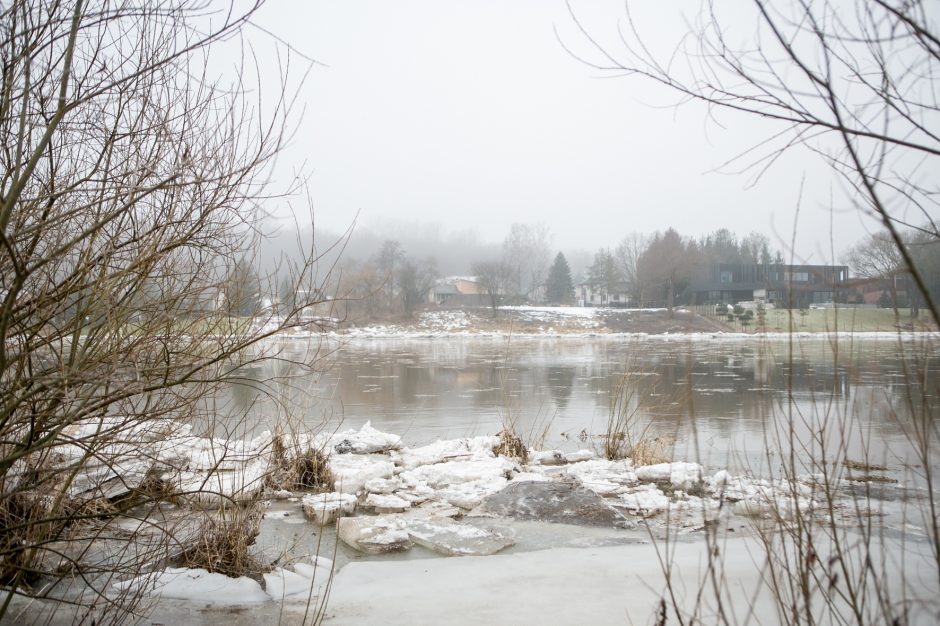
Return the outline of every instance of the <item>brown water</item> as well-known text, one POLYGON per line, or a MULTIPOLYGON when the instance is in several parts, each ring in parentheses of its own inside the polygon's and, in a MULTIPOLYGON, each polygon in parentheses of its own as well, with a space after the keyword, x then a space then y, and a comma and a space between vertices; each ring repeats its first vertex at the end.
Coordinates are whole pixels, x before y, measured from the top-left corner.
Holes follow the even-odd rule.
POLYGON ((268 428, 277 414, 269 394, 294 400, 309 427, 336 429, 357 428, 369 420, 374 427, 402 435, 406 444, 419 445, 436 439, 496 433, 508 419, 528 443, 571 450, 602 447, 613 398, 621 393, 632 415, 632 434, 674 440, 676 459, 698 460, 710 467, 773 467, 778 451, 789 448, 790 424, 802 450, 815 457, 844 455, 900 470, 918 465, 910 442, 913 425, 923 424, 934 437, 940 396, 940 356, 937 345, 923 338, 903 344, 891 339, 853 339, 794 338, 793 342, 719 339, 517 338, 354 339, 338 347, 303 340, 281 340, 278 346, 282 359, 307 360, 318 350, 320 372, 314 373, 286 362, 247 370, 251 384, 234 386, 227 413, 250 416, 251 423, 268 428))

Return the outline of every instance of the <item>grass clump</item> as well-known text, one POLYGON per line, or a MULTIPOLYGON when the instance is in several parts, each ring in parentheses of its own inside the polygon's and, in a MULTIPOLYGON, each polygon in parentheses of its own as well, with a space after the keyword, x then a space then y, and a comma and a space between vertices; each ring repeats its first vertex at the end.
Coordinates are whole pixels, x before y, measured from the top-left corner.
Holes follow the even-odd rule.
POLYGON ((515 458, 524 464, 528 462, 528 449, 521 438, 510 425, 505 425, 498 434, 499 442, 493 449, 494 455, 515 458))
POLYGON ((202 568, 211 573, 218 573, 232 577, 248 576, 256 578, 271 569, 252 555, 250 548, 260 533, 261 511, 259 505, 255 504, 246 509, 236 508, 231 515, 222 514, 205 516, 194 544, 185 550, 180 557, 180 566, 188 568, 202 568))
POLYGON ((277 433, 272 440, 272 464, 274 468, 267 478, 267 486, 273 489, 292 490, 310 490, 318 492, 330 492, 335 490, 335 478, 329 467, 327 455, 321 450, 314 447, 308 447, 302 450, 296 445, 290 448, 285 444, 283 435, 277 433))

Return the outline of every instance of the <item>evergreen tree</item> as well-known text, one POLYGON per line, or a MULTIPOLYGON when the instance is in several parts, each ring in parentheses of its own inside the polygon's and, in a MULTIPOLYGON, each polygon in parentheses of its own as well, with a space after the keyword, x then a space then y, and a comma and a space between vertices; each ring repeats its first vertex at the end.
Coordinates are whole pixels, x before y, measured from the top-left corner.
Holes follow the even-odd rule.
POLYGON ((573 298, 573 284, 569 265, 563 253, 559 252, 549 270, 546 286, 546 297, 548 302, 554 304, 566 304, 571 302, 573 298))

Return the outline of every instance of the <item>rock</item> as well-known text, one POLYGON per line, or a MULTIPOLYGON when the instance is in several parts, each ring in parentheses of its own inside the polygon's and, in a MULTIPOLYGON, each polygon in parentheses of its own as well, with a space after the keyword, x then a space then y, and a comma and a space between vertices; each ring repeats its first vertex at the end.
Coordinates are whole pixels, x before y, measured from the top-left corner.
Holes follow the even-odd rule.
POLYGON ((486 498, 471 514, 476 515, 492 515, 524 520, 533 520, 589 526, 629 526, 627 518, 594 492, 574 482, 510 482, 504 489, 486 498))
POLYGON ((337 534, 340 540, 356 550, 370 554, 381 554, 409 549, 412 545, 407 532, 401 529, 395 519, 380 516, 378 517, 348 517, 340 518, 337 525, 337 534))
POLYGON ((331 523, 340 516, 352 514, 356 510, 357 498, 351 494, 334 493, 308 494, 302 499, 302 506, 305 516, 323 526, 331 523))
POLYGON ((385 495, 370 493, 366 499, 365 506, 374 508, 375 512, 380 514, 387 513, 400 513, 406 511, 411 508, 411 502, 394 495, 385 495))
POLYGON ((419 520, 407 520, 404 527, 413 542, 445 556, 481 556, 490 555, 514 544, 515 540, 484 529, 443 519, 435 519, 419 520))

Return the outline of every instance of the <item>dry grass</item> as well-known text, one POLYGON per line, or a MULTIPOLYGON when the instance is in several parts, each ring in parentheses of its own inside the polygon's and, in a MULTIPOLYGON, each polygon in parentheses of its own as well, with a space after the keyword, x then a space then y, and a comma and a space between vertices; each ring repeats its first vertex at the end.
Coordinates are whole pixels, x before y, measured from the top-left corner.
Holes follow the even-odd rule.
POLYGON ((255 504, 245 509, 237 508, 228 514, 223 513, 219 516, 209 515, 205 517, 196 541, 180 557, 181 566, 189 568, 203 568, 210 572, 223 574, 230 577, 249 576, 257 577, 271 569, 252 555, 250 549, 259 533, 262 514, 259 506, 255 504))
POLYGON ((266 480, 266 485, 273 489, 298 490, 312 490, 318 492, 327 492, 335 490, 335 479, 329 467, 327 457, 320 449, 310 448, 303 450, 294 449, 289 450, 285 444, 283 436, 275 435, 272 442, 272 463, 274 468, 269 474, 266 480))
POLYGON ((671 437, 657 437, 653 438, 643 438, 633 444, 626 456, 632 459, 636 466, 652 465, 671 462, 673 459, 674 453, 675 439, 671 437))
POLYGON ((502 429, 498 434, 501 442, 493 448, 493 453, 499 456, 504 456, 518 459, 523 464, 528 462, 528 452, 527 447, 511 425, 504 425, 502 429))

